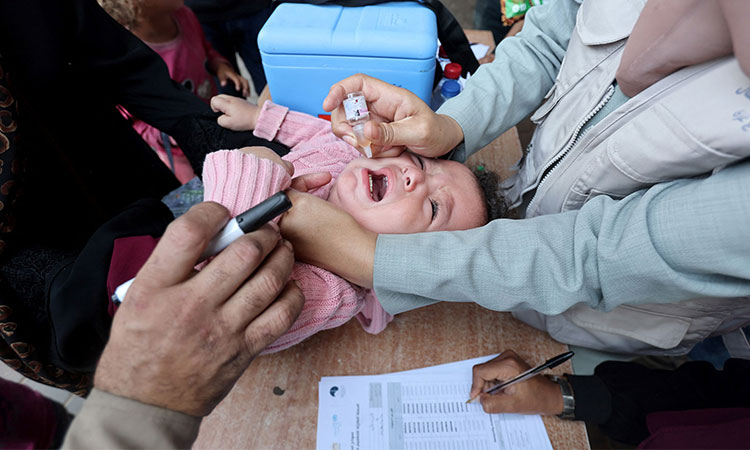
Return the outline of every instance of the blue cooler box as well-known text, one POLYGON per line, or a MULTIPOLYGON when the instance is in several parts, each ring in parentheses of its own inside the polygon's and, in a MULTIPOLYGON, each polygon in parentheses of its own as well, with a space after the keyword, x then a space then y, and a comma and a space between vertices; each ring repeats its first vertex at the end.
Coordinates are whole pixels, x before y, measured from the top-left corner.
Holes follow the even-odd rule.
POLYGON ((409 90, 429 104, 433 85, 436 60, 437 38, 436 18, 431 10, 414 2, 394 2, 362 7, 325 6, 295 3, 283 3, 277 7, 260 32, 258 38, 263 65, 273 101, 292 109, 314 115, 327 114, 322 108, 323 101, 333 84, 355 73, 364 73, 409 90))

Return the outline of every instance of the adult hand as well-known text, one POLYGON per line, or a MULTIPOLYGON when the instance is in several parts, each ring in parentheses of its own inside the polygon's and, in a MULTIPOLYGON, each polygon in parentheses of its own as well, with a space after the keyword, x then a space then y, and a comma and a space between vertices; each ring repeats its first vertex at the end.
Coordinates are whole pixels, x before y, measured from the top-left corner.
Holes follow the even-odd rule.
MULTIPOLYGON (((313 195, 293 190, 286 191, 293 204, 292 208, 282 216, 280 225, 283 236, 293 243, 297 259, 331 271, 353 283, 368 288, 372 287, 372 275, 377 234, 361 227, 350 215, 334 205, 313 195)), ((300 188, 299 182, 295 187, 300 188)))
MULTIPOLYGON (((480 394, 480 400, 485 412, 490 413, 509 413, 555 415, 562 413, 563 407, 562 393, 559 385, 543 376, 535 376, 523 382, 517 383, 495 394, 480 394)), ((470 397, 472 398, 501 381, 510 379, 531 368, 527 363, 512 350, 507 350, 491 361, 473 367, 473 381, 470 393, 470 397)))
POLYGON ((229 218, 227 210, 219 204, 206 202, 197 205, 170 225, 144 266, 139 272, 113 322, 110 338, 99 362, 94 381, 95 387, 113 394, 196 416, 206 416, 228 392, 256 355, 275 340, 293 324, 305 301, 300 289, 288 280, 294 261, 291 244, 280 239, 278 228, 270 224, 237 239, 195 275, 193 269, 203 249, 229 218))
POLYGON ((413 152, 428 157, 437 157, 447 153, 463 140, 463 131, 457 122, 449 116, 436 114, 431 108, 410 91, 362 74, 356 74, 333 85, 323 103, 324 110, 332 112, 331 119, 333 132, 356 148, 357 142, 351 126, 347 123, 342 103, 348 92, 362 91, 366 99, 371 120, 364 126, 365 137, 372 142, 373 156, 397 156, 407 148, 413 152))

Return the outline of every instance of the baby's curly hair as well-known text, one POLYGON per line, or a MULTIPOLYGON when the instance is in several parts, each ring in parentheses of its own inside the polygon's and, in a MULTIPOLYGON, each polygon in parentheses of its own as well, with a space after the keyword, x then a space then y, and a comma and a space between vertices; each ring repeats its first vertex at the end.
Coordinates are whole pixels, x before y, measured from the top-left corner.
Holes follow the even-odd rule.
POLYGON ((132 29, 136 24, 140 11, 140 0, 97 0, 101 7, 112 17, 123 26, 128 29, 132 29))
POLYGON ((472 171, 477 178, 479 186, 484 198, 484 202, 487 209, 487 216, 488 222, 500 218, 515 218, 513 212, 509 209, 504 197, 500 190, 500 178, 498 174, 481 165, 477 165, 472 171))

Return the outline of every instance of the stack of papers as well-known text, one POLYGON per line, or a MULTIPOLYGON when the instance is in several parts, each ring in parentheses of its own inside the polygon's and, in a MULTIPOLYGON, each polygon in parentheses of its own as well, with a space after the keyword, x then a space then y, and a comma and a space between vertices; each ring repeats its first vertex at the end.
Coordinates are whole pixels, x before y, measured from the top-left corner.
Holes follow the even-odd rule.
POLYGON ((540 416, 484 413, 480 403, 465 404, 471 385, 472 366, 494 358, 497 354, 484 357, 404 372, 370 376, 323 377, 319 384, 319 399, 317 441, 317 450, 354 450, 409 449, 432 450, 462 449, 469 450, 492 449, 552 449, 546 430, 540 416))

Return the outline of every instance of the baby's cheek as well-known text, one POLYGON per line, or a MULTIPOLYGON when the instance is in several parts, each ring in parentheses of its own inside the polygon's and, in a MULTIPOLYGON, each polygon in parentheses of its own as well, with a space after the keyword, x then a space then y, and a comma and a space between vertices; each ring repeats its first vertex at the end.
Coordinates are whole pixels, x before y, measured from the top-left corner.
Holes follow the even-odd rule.
POLYGON ((356 222, 360 222, 359 218, 362 211, 362 207, 359 203, 355 195, 356 183, 352 176, 347 176, 347 173, 342 173, 335 181, 330 190, 326 200, 337 206, 355 218, 356 222))
POLYGON ((419 218, 414 215, 403 211, 403 208, 397 208, 396 205, 384 205, 365 211, 360 211, 360 219, 354 218, 363 226, 372 231, 383 234, 402 234, 426 231, 427 227, 419 218))

